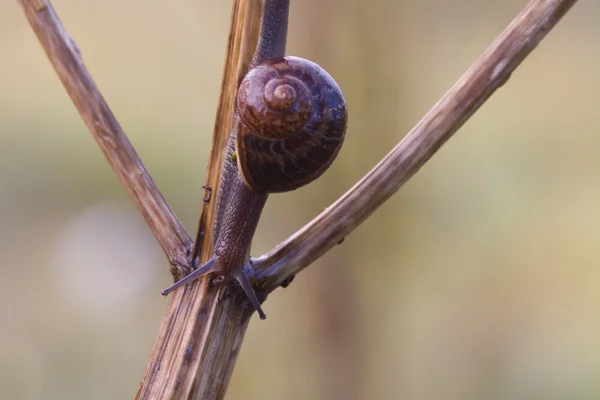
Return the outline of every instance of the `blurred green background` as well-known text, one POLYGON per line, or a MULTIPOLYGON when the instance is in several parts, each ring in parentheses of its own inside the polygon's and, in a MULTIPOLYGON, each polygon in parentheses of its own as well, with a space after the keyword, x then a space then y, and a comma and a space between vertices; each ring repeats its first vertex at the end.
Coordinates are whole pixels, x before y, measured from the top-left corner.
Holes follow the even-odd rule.
MULTIPOLYGON (((600 399, 600 128, 598 102, 600 87, 600 3, 583 0, 567 15, 509 80, 410 182, 345 241, 296 278, 288 289, 275 291, 264 305, 268 320, 253 319, 228 392, 228 399, 600 399)), ((0 10, 0 399, 128 399, 136 392, 168 302, 159 291, 172 282, 165 257, 109 167, 71 103, 15 1, 1 1, 0 10)), ((292 2, 288 53, 317 61, 337 79, 347 98, 350 114, 346 143, 335 164, 320 180, 296 192, 271 196, 256 238, 253 255, 267 251, 329 205, 382 158, 459 77, 523 7, 527 1, 435 0, 409 1, 305 0, 292 2)), ((85 62, 155 180, 191 235, 195 233, 230 21, 230 1, 99 1, 55 0, 56 9, 83 52, 85 62)))

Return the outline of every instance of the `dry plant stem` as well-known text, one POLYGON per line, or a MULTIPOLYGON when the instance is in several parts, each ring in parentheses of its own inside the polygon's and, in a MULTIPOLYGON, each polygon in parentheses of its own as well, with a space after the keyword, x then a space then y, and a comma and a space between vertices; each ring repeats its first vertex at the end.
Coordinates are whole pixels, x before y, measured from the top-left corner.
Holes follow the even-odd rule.
MULTIPOLYGON (((266 291, 274 290, 290 275, 300 271, 346 236, 406 182, 481 105, 491 94, 507 80, 510 74, 577 0, 533 0, 459 81, 417 125, 395 149, 358 183, 323 213, 271 252, 253 262, 248 268, 266 291)), ((211 286, 205 279, 199 284, 188 285, 174 293, 137 395, 138 399, 175 398, 214 399, 224 396, 251 312, 232 296, 221 297, 223 285, 211 286)), ((191 246, 190 240, 158 191, 84 67, 76 45, 64 30, 50 3, 42 0, 32 1, 19 0, 34 30, 69 94, 121 181, 133 198, 172 263, 184 266, 181 272, 187 272, 187 251, 191 246)), ((211 154, 208 183, 216 185, 227 137, 221 133, 231 129, 221 129, 219 124, 231 124, 235 88, 250 63, 249 52, 257 38, 242 37, 260 17, 260 0, 234 0, 234 12, 226 65, 230 68, 224 77, 223 97, 215 128, 215 141, 211 154)), ((210 205, 203 209, 196 254, 207 260, 211 249, 203 239, 209 232, 214 212, 210 205)))
POLYGON ((64 86, 88 128, 105 155, 122 184, 126 189, 147 222, 173 267, 172 271, 176 278, 181 275, 181 268, 189 270, 187 261, 192 244, 191 240, 157 188, 98 89, 85 66, 79 49, 74 41, 64 29, 50 2, 41 0, 33 1, 19 0, 27 18, 64 86))
MULTIPOLYGON (((234 296, 223 293, 224 285, 213 285, 205 278, 177 290, 171 294, 172 300, 162 324, 136 398, 145 399, 219 399, 224 397, 252 310, 243 306, 245 302, 234 296)), ((261 0, 234 0, 223 82, 215 126, 207 183, 213 187, 213 194, 217 193, 224 152, 232 125, 233 113, 238 85, 248 69, 258 38, 258 30, 261 14, 261 0)), ((212 235, 215 199, 203 207, 193 259, 205 261, 212 255, 211 240, 205 240, 212 235)))
MULTIPOLYGON (((209 277, 177 289, 172 295, 173 300, 164 319, 149 362, 137 395, 137 399, 172 398, 219 399, 224 397, 253 308, 243 308, 246 301, 245 294, 241 292, 236 296, 224 295, 225 285, 210 285, 209 277)), ((224 161, 223 156, 233 123, 235 101, 239 84, 248 69, 258 41, 258 25, 263 11, 259 0, 235 0, 233 4, 232 20, 220 102, 216 120, 213 146, 209 168, 209 183, 217 185, 215 171, 221 172, 224 161)), ((210 206, 203 209, 195 252, 204 262, 212 256, 210 241, 205 239, 211 237, 216 201, 211 201, 210 206)), ((274 53, 268 49, 277 47, 278 41, 269 41, 261 37, 260 51, 254 53, 254 60, 274 53)), ((285 25, 287 29, 287 12, 288 0, 266 0, 264 14, 274 15, 273 8, 286 5, 285 25)), ((213 193, 222 191, 213 186, 213 193)), ((285 31, 278 33, 285 36, 285 31)))
POLYGON ((576 2, 576 0, 534 0, 517 16, 505 30, 444 96, 388 155, 352 188, 317 217, 266 255, 252 261, 247 267, 260 282, 259 287, 267 292, 274 290, 287 278, 299 272, 338 243, 358 226, 417 172, 434 153, 464 124, 495 91, 507 81, 510 75, 525 58, 576 2))
POLYGON ((203 203, 192 259, 200 260, 200 264, 207 261, 212 255, 212 243, 203 239, 211 237, 216 203, 214 196, 218 191, 218 186, 223 163, 224 152, 233 124, 233 118, 237 94, 237 88, 248 70, 257 44, 260 21, 258 10, 260 6, 260 0, 246 1, 234 0, 232 14, 231 29, 228 42, 227 53, 223 74, 220 97, 218 105, 214 128, 212 146, 207 171, 207 184, 211 189, 213 201, 203 203))

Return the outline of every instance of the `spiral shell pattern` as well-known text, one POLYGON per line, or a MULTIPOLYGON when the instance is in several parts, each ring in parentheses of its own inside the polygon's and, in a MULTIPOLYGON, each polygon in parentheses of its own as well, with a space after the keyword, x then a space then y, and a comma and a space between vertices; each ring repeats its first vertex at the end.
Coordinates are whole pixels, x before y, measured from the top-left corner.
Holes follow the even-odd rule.
POLYGON ((318 65, 310 61, 296 57, 289 56, 267 61, 252 69, 241 82, 238 97, 238 111, 240 122, 236 136, 236 153, 239 170, 247 186, 260 193, 291 191, 309 183, 321 176, 337 156, 344 139, 347 120, 347 109, 345 100, 339 87, 332 77, 318 65))

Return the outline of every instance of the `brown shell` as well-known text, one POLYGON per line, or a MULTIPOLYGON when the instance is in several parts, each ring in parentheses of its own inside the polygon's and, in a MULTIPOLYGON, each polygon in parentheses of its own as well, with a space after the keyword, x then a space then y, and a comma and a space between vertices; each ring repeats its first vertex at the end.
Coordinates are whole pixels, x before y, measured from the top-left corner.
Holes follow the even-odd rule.
POLYGON ((339 152, 345 135, 347 116, 346 102, 338 85, 328 73, 315 63, 301 58, 289 56, 268 61, 251 70, 241 82, 238 97, 238 111, 241 122, 236 138, 236 151, 239 168, 245 183, 256 192, 282 192, 294 190, 315 180, 329 167, 339 152))

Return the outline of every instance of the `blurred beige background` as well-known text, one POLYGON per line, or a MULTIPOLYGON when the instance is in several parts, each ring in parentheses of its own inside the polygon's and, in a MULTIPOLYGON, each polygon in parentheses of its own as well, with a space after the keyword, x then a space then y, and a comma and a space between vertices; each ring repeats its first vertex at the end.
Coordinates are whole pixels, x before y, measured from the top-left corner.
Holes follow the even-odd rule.
MULTIPOLYGON (((600 395, 600 98, 600 3, 582 0, 463 129, 394 197, 344 242, 296 278, 289 288, 274 292, 264 306, 269 319, 252 321, 228 393, 228 399, 599 399, 600 395)), ((135 395, 167 304, 159 291, 172 282, 165 257, 103 158, 67 96, 15 1, 0 2, 0 395, 1 399, 129 399, 135 395)), ((347 96, 351 118, 344 149, 328 173, 308 188, 270 198, 252 252, 261 255, 319 213, 372 167, 413 126, 517 14, 527 1, 436 0, 416 1, 305 0, 292 2, 288 52, 322 64, 338 81, 347 96)), ((86 64, 162 191, 192 236, 195 232, 221 76, 230 14, 230 1, 179 1, 55 0, 56 9, 83 52, 86 64)))

